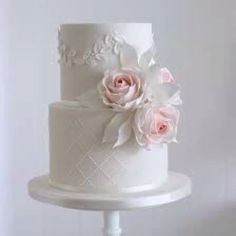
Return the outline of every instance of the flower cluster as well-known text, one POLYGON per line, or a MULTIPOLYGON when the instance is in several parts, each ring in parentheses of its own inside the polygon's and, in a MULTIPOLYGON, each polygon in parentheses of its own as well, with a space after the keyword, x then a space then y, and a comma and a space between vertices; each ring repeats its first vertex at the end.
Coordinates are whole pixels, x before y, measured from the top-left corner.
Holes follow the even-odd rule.
MULTIPOLYGON (((156 54, 154 45, 140 56, 138 56, 135 49, 130 45, 124 42, 120 51, 120 66, 114 70, 109 71, 105 71, 103 78, 98 84, 97 91, 103 104, 114 111, 114 116, 105 128, 103 142, 113 142, 115 147, 119 146, 127 142, 133 134, 139 145, 148 148, 153 144, 175 142, 179 117, 179 112, 174 106, 181 104, 179 87, 176 83, 172 75, 167 68, 162 68, 155 63, 156 54)), ((84 97, 79 98, 82 103, 95 92, 90 92, 84 97)))

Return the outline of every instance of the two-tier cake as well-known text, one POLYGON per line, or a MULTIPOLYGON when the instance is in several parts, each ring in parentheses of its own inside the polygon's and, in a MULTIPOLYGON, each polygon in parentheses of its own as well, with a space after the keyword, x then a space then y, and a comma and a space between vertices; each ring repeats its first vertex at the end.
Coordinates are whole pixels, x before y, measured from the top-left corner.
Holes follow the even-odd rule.
POLYGON ((58 32, 59 44, 61 83, 61 97, 62 101, 51 104, 49 108, 50 158, 50 184, 61 189, 83 192, 94 192, 119 193, 143 191, 156 188, 162 185, 168 178, 168 159, 167 144, 176 141, 176 136, 179 113, 175 106, 181 103, 179 95, 179 87, 168 69, 160 65, 153 38, 152 25, 148 23, 122 23, 118 24, 62 24, 58 32))

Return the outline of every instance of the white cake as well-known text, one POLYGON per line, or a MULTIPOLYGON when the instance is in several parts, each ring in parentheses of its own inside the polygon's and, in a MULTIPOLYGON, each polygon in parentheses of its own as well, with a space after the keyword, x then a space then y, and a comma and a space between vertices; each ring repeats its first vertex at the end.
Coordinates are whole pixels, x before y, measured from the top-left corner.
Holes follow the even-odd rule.
POLYGON ((167 143, 175 141, 176 131, 178 120, 178 112, 174 106, 180 104, 179 92, 178 87, 169 71, 156 63, 156 52, 153 42, 152 24, 147 23, 124 23, 120 24, 63 24, 59 30, 59 44, 61 80, 61 95, 62 101, 49 105, 50 158, 50 184, 61 189, 83 192, 96 192, 117 193, 149 190, 160 186, 168 179, 168 160, 167 143))

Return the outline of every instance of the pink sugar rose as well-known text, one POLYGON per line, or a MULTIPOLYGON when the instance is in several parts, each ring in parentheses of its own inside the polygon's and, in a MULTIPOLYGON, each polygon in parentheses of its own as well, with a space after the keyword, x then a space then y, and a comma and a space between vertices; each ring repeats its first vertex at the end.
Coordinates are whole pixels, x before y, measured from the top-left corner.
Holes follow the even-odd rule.
POLYGON ((142 102, 144 95, 144 91, 145 83, 143 78, 139 70, 131 68, 123 68, 113 71, 109 71, 105 72, 104 76, 101 82, 98 86, 98 90, 103 100, 103 103, 117 111, 125 111, 130 109, 135 108, 142 102))
POLYGON ((156 143, 163 143, 176 142, 177 125, 179 118, 179 111, 175 108, 171 106, 162 106, 147 104, 145 106, 137 110, 134 117, 134 123, 133 128, 136 139, 139 145, 148 147, 152 144, 156 143))

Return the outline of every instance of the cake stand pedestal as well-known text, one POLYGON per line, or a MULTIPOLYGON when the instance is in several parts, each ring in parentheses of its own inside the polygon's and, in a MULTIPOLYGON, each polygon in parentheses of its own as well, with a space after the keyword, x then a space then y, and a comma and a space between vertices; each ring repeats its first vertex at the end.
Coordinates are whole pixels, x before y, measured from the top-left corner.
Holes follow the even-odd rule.
POLYGON ((120 216, 119 211, 124 210, 129 210, 157 206, 179 200, 191 194, 191 180, 187 176, 173 172, 169 172, 169 176, 168 179, 163 186, 153 190, 137 193, 127 193, 116 195, 105 194, 81 193, 62 190, 49 185, 48 176, 46 175, 37 177, 31 180, 28 185, 28 190, 31 197, 42 202, 67 208, 87 210, 98 211, 103 211, 104 219, 104 225, 103 232, 104 236, 120 236, 122 231, 120 227, 120 216))

